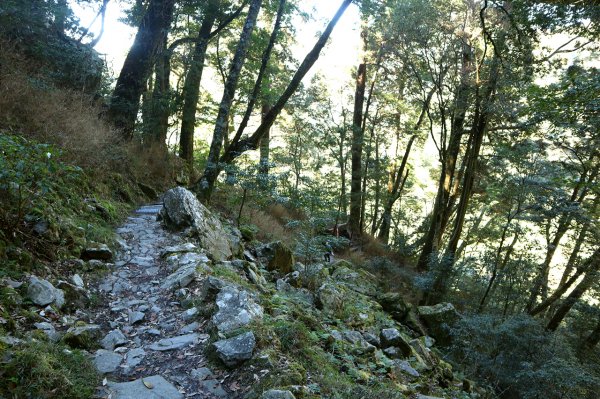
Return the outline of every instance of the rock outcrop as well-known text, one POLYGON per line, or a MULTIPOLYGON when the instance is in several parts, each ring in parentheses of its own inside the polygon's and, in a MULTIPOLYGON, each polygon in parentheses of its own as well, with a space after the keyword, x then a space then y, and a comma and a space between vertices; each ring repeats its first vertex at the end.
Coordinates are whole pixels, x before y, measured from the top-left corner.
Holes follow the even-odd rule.
POLYGON ((218 218, 203 205, 198 200, 193 193, 181 187, 177 187, 168 191, 163 197, 164 205, 159 215, 165 225, 171 228, 180 229, 190 228, 194 236, 198 238, 201 247, 205 249, 216 262, 230 258, 233 254, 232 244, 228 238, 229 233, 224 227, 218 218))

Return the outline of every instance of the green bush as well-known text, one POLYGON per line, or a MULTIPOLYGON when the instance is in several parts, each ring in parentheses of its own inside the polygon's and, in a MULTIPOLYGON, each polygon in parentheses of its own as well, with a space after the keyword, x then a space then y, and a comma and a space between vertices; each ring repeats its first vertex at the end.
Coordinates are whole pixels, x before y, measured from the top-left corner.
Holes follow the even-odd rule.
POLYGON ((454 327, 453 334, 455 338, 451 355, 453 359, 461 364, 465 371, 484 379, 507 397, 530 399, 574 399, 597 398, 597 388, 600 384, 600 380, 592 374, 577 359, 570 345, 560 334, 547 332, 538 320, 525 315, 520 315, 505 319, 489 315, 474 315, 463 319, 454 327))
POLYGON ((92 397, 99 382, 99 378, 91 361, 81 352, 77 350, 71 350, 64 346, 43 342, 34 341, 16 349, 1 353, 2 363, 0 369, 0 396, 9 398, 21 398, 86 399, 92 397))
POLYGON ((27 229, 27 225, 36 224, 36 217, 46 216, 50 207, 58 203, 80 202, 68 188, 80 187, 83 174, 79 168, 63 164, 57 159, 61 154, 51 146, 31 142, 22 137, 0 134, 0 227, 4 236, 9 239, 14 238, 27 229))

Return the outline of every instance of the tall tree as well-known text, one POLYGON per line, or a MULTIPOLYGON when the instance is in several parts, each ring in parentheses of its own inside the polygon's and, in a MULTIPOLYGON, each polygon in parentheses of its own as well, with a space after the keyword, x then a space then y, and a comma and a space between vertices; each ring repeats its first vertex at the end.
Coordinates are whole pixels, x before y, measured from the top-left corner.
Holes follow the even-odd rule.
POLYGON ((170 28, 173 15, 175 0, 151 0, 142 18, 133 44, 126 58, 116 83, 109 106, 108 115, 114 126, 121 130, 123 140, 127 141, 132 139, 134 135, 134 129, 140 103, 140 98, 144 90, 157 56, 161 49, 170 28))
MULTIPOLYGON (((303 78, 317 60, 322 49, 325 45, 335 26, 347 8, 351 4, 352 0, 344 0, 335 15, 326 28, 311 51, 307 55, 283 93, 274 104, 271 109, 264 117, 262 122, 253 134, 248 137, 232 141, 228 148, 220 158, 215 158, 219 155, 214 153, 211 159, 209 155, 209 163, 206 168, 203 176, 198 183, 198 189, 202 198, 206 201, 210 200, 211 195, 218 176, 221 170, 220 164, 229 164, 246 151, 250 149, 256 149, 262 138, 269 130, 289 99, 298 88, 303 78)), ((220 151, 220 145, 215 143, 215 136, 211 145, 211 153, 212 151, 212 143, 219 147, 220 151)))

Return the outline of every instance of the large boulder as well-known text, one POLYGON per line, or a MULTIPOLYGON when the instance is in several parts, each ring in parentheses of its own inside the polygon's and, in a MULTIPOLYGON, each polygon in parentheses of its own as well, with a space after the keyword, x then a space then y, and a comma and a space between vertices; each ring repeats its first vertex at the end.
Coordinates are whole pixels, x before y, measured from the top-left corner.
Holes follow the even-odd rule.
POLYGON ((450 329, 460 317, 454 306, 450 303, 441 303, 433 306, 420 306, 418 309, 419 316, 425 325, 430 335, 435 338, 440 345, 445 346, 449 345, 451 340, 450 329))
POLYGON ((214 260, 219 261, 230 258, 233 254, 231 241, 228 239, 229 233, 223 226, 218 218, 203 205, 198 200, 193 193, 181 187, 177 187, 168 191, 163 198, 164 205, 159 214, 159 217, 167 227, 178 229, 191 228, 194 234, 200 242, 201 247, 205 248, 214 260))
POLYGON ((268 270, 273 271, 277 271, 283 274, 287 274, 293 271, 293 267, 295 262, 293 252, 288 246, 281 242, 278 241, 270 244, 273 254, 269 261, 267 266, 268 270))
POLYGON ((257 304, 251 294, 234 286, 226 286, 220 290, 216 298, 217 312, 212 316, 212 321, 219 332, 225 334, 239 328, 248 325, 252 320, 263 317, 263 310, 261 306, 257 304))
POLYGON ((231 367, 237 365, 246 360, 251 359, 256 342, 254 334, 251 332, 246 332, 235 337, 218 341, 213 344, 217 354, 224 364, 231 367))
POLYGON ((54 304, 59 308, 64 305, 64 292, 54 287, 51 283, 46 280, 40 279, 35 276, 31 276, 29 282, 27 294, 30 300, 35 304, 41 306, 45 306, 50 304, 54 304))
POLYGON ((390 292, 378 296, 377 300, 380 304, 384 311, 388 312, 394 319, 402 323, 406 317, 411 310, 411 306, 405 302, 402 296, 398 293, 394 293, 390 292))
POLYGON ((113 259, 113 253, 107 245, 103 244, 95 244, 91 246, 84 249, 81 253, 80 258, 85 261, 93 260, 110 261, 113 259))

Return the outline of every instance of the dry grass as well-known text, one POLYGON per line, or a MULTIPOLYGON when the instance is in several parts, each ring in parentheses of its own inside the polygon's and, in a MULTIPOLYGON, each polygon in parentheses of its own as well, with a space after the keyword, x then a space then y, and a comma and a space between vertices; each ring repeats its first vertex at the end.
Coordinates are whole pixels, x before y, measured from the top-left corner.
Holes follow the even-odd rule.
POLYGON ((34 63, 18 55, 10 45, 5 42, 0 42, 0 130, 24 136, 39 142, 52 144, 62 151, 64 160, 81 167, 93 175, 99 176, 115 172, 155 187, 161 187, 173 181, 174 171, 173 160, 158 148, 139 148, 133 145, 124 145, 120 143, 118 134, 101 116, 104 110, 101 103, 85 93, 56 88, 45 84, 34 63))

